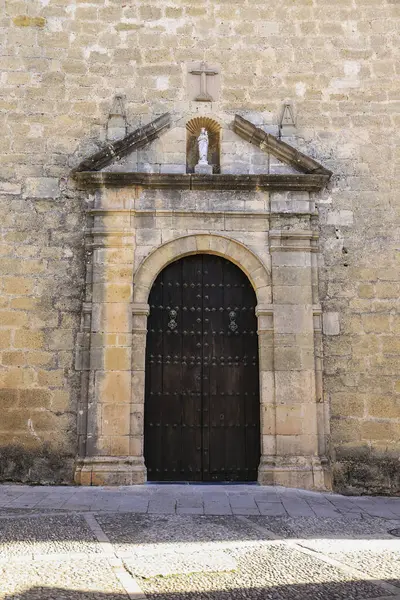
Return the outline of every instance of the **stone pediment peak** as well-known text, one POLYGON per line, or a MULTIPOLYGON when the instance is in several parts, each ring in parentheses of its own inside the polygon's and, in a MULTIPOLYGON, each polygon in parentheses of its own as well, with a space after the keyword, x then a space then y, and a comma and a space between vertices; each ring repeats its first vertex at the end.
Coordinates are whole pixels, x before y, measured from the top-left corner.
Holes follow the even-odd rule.
POLYGON ((282 162, 287 164, 299 171, 306 174, 318 174, 325 175, 330 177, 333 173, 312 158, 299 151, 292 146, 276 137, 266 132, 241 116, 236 114, 233 125, 233 131, 242 138, 248 142, 273 155, 282 162))

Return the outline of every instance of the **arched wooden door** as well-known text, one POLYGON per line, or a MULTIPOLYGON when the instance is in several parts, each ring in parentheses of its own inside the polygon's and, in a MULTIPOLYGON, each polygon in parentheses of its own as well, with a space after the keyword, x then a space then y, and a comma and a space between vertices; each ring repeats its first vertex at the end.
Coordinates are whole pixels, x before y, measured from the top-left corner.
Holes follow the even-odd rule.
POLYGON ((157 277, 149 296, 150 312, 148 323, 146 362, 144 451, 149 481, 256 481, 260 454, 260 421, 257 322, 255 314, 256 297, 249 281, 242 271, 232 263, 218 256, 204 254, 185 257, 167 266, 157 277))

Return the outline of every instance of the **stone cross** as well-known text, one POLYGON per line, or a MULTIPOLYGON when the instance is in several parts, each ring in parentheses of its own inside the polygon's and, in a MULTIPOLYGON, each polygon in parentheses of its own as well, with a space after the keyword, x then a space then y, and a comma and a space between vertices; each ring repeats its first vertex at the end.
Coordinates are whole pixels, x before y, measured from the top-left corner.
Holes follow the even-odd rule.
POLYGON ((190 71, 191 74, 196 75, 200 75, 200 94, 195 97, 195 101, 208 102, 212 102, 213 100, 212 96, 207 92, 207 76, 214 76, 218 74, 218 71, 213 70, 208 68, 205 62, 200 62, 200 68, 190 71))

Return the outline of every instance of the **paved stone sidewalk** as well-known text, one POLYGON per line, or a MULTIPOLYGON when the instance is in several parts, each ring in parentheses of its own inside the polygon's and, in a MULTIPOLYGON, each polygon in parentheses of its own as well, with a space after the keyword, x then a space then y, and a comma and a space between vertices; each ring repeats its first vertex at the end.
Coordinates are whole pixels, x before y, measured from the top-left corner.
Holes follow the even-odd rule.
POLYGON ((35 487, 0 484, 0 600, 205 600, 249 599, 254 600, 400 600, 400 538, 393 535, 400 526, 400 498, 347 497, 279 488, 238 485, 195 486, 183 485, 150 485, 126 488, 35 487))
POLYGON ((255 485, 198 485, 172 484, 168 485, 148 484, 147 485, 124 487, 80 487, 5 485, 0 485, 0 511, 15 509, 79 511, 107 511, 158 514, 231 515, 285 517, 308 517, 337 518, 344 516, 350 519, 358 519, 364 516, 392 519, 400 518, 400 498, 376 497, 352 497, 329 493, 314 492, 278 487, 263 487, 255 485))

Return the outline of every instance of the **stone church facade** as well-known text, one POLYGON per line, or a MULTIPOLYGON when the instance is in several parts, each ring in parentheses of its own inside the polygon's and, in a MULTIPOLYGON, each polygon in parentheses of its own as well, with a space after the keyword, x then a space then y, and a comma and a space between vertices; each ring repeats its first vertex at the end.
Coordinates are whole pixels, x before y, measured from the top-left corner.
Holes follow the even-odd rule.
MULTIPOLYGON (((399 493, 400 444, 398 212, 397 208, 399 97, 395 81, 399 66, 396 38, 400 14, 397 3, 358 0, 333 6, 319 0, 282 4, 272 8, 259 1, 128 3, 107 0, 3 2, 5 43, 0 108, 4 134, 0 174, 1 229, 0 392, 0 478, 5 481, 102 485, 135 484, 158 478, 147 467, 158 464, 148 439, 167 455, 178 433, 187 441, 171 460, 172 466, 190 451, 191 441, 182 428, 198 433, 199 479, 209 477, 203 453, 210 453, 208 427, 235 446, 256 444, 256 471, 249 477, 263 484, 362 492, 399 493), (209 257, 238 269, 237 280, 210 278, 192 302, 153 303, 155 285, 194 286, 189 258, 198 256, 205 270, 209 257), (243 374, 237 387, 228 384, 251 360, 234 344, 252 333, 257 337, 255 354, 257 415, 227 418, 227 402, 242 402, 244 415, 250 386, 243 374), (148 373, 155 355, 181 404, 177 422, 169 422, 170 392, 154 392, 155 423, 147 410, 155 383, 148 373), (228 300, 239 281, 254 293, 253 326, 243 326, 246 306, 228 300), (185 352, 185 311, 199 311, 193 357, 185 352), (200 357, 208 321, 214 335, 222 335, 224 352, 200 357), (203 128, 209 134, 207 165, 199 165, 198 138, 203 128), (224 289, 218 304, 203 305, 217 286, 224 289), (188 417, 184 398, 197 395, 201 399, 188 417), (209 383, 192 383, 214 377, 217 392, 204 391, 209 383), (168 355, 168 339, 180 340, 175 355, 168 355), (182 280, 167 269, 182 264, 182 280), (214 408, 217 416, 205 421, 204 412, 214 408), (221 332, 214 331, 218 312, 221 332), (167 342, 159 345, 157 331, 167 342), (158 309, 161 326, 154 321, 158 309)), ((230 480, 235 464, 220 436, 214 454, 227 454, 220 480, 230 480)))

